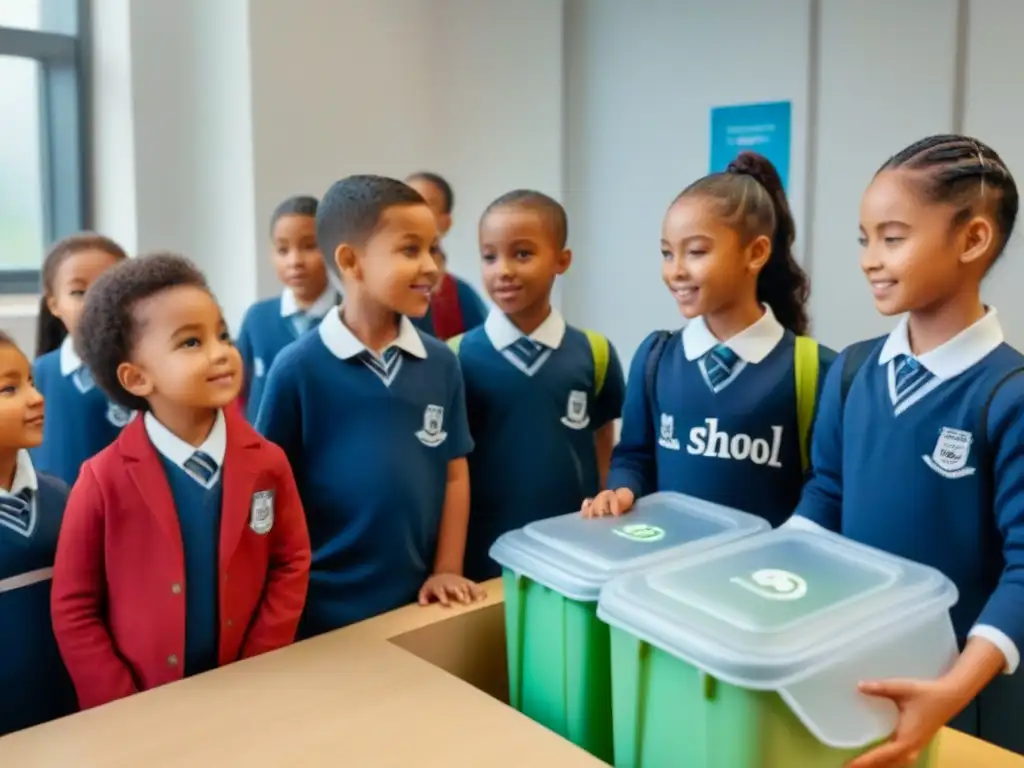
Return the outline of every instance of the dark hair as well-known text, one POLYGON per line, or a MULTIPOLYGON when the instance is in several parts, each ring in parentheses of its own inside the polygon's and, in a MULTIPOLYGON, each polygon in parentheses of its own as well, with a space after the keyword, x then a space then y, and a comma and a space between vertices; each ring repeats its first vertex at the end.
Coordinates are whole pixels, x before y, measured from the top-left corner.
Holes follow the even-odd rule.
POLYGON ((566 247, 568 232, 567 214, 563 206, 553 198, 536 190, 524 189, 517 189, 501 195, 488 206, 481 217, 481 222, 491 212, 497 209, 507 207, 525 209, 538 212, 547 219, 554 239, 560 251, 566 247))
POLYGON ((157 253, 128 260, 105 272, 90 288, 79 323, 80 333, 76 333, 76 350, 93 375, 98 386, 115 402, 129 409, 143 411, 149 409, 146 401, 127 392, 120 384, 117 373, 118 366, 129 360, 140 329, 133 312, 139 302, 169 289, 182 286, 193 286, 209 292, 207 281, 201 271, 186 258, 172 253, 157 253))
POLYGON ((798 336, 808 333, 809 323, 806 306, 809 298, 809 279, 794 257, 795 225, 779 174, 771 162, 759 154, 747 151, 739 154, 729 165, 726 171, 705 176, 692 184, 676 197, 676 201, 684 197, 697 196, 713 199, 720 204, 719 214, 734 226, 746 244, 760 235, 771 239, 771 254, 757 278, 757 300, 769 305, 781 324, 798 336))
POLYGON ((928 201, 952 204, 959 209, 954 218, 954 224, 965 223, 981 209, 986 207, 994 219, 997 231, 997 257, 1002 253, 1013 231, 1019 207, 1018 191, 1015 181, 1001 157, 989 146, 974 138, 951 134, 929 136, 912 144, 886 161, 876 174, 886 170, 903 169, 919 172, 924 195, 928 201))
POLYGON ((305 195, 296 195, 288 198, 281 202, 273 211, 270 222, 270 233, 272 237, 276 225, 280 219, 289 216, 301 216, 315 219, 319 203, 316 197, 305 195))
POLYGON ((360 244, 372 235, 386 209, 401 205, 426 205, 423 197, 411 187, 403 182, 390 178, 373 175, 353 175, 335 182, 321 199, 316 215, 316 228, 317 240, 328 267, 336 277, 340 277, 335 259, 335 251, 343 243, 360 244))
POLYGON ((452 188, 445 178, 435 173, 424 171, 420 171, 410 175, 406 181, 422 180, 431 184, 437 188, 441 193, 444 200, 443 212, 447 214, 451 214, 454 206, 454 194, 452 188))
POLYGON ((67 330, 62 321, 53 315, 49 309, 48 300, 54 293, 57 274, 60 268, 70 257, 87 250, 101 250, 120 260, 129 258, 123 248, 110 238, 91 232, 81 232, 60 240, 53 245, 44 259, 42 271, 42 293, 37 321, 36 348, 36 357, 41 356, 59 348, 67 335, 67 330))

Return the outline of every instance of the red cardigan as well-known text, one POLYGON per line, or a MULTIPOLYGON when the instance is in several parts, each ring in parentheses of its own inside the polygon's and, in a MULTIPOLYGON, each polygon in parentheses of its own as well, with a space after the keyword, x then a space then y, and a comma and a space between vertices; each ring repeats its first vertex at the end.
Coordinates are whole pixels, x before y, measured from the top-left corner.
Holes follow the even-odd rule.
MULTIPOLYGON (((175 506, 163 466, 140 417, 127 426, 112 445, 85 463, 67 504, 57 549, 52 588, 52 620, 58 644, 83 710, 183 678, 185 651, 185 580, 183 548, 175 506)), ((220 585, 219 663, 223 665, 292 644, 307 593, 311 553, 305 518, 289 464, 281 449, 259 436, 234 409, 228 408, 219 557, 220 585), (274 518, 271 530, 261 536, 249 526, 254 493, 274 491, 274 518)))

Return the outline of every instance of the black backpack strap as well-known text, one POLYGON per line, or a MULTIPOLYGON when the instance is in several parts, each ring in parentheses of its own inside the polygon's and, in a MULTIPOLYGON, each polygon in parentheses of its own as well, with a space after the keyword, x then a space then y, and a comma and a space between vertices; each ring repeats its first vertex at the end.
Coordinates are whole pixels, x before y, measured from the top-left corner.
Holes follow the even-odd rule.
POLYGON ((879 339, 871 339, 859 342, 850 346, 845 350, 841 375, 840 391, 841 395, 841 404, 845 406, 846 399, 857 373, 866 362, 878 344, 879 339))
POLYGON ((645 389, 648 407, 653 418, 657 411, 656 404, 656 384, 658 367, 669 340, 673 335, 671 331, 661 330, 656 332, 645 363, 644 373, 645 389))
POLYGON ((988 434, 988 423, 991 406, 1000 389, 1011 379, 1024 372, 1024 367, 1019 367, 1009 371, 998 380, 985 402, 981 412, 979 430, 981 434, 982 442, 983 458, 985 465, 983 470, 985 481, 988 485, 987 492, 993 504, 996 489, 995 474, 995 451, 988 434))

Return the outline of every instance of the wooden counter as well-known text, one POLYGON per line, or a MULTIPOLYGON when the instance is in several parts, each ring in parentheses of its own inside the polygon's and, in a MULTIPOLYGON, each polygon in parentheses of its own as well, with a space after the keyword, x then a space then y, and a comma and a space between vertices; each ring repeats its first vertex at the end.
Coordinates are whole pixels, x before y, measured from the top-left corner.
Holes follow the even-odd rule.
MULTIPOLYGON (((0 766, 7 768, 235 768, 338 768, 458 768, 513 768, 595 768, 603 764, 502 704, 507 690, 500 581, 488 583, 489 599, 468 609, 409 608, 277 652, 0 739, 0 766)), ((1024 768, 1024 759, 949 730, 943 734, 938 768, 1024 768)))

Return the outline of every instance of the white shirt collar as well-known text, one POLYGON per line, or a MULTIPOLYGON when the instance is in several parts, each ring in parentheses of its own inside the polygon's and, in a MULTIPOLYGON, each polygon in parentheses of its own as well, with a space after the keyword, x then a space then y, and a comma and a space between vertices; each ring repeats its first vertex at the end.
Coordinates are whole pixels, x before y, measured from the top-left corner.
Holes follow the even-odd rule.
POLYGON ((199 448, 194 447, 174 434, 155 418, 151 412, 146 412, 144 418, 145 427, 150 440, 157 451, 174 464, 186 471, 185 464, 197 450, 204 452, 217 463, 218 471, 210 481, 211 486, 218 477, 226 455, 227 427, 223 411, 219 411, 209 435, 199 448))
POLYGON ((908 316, 904 316, 887 338, 880 353, 879 363, 884 365, 900 355, 913 357, 939 379, 945 380, 955 377, 980 361, 1005 341, 995 308, 989 308, 983 317, 948 341, 921 356, 915 356, 911 350, 909 338, 908 316))
MULTIPOLYGON (((342 321, 340 307, 336 310, 328 313, 319 326, 318 330, 321 339, 330 352, 340 359, 345 360, 352 358, 367 350, 364 344, 358 340, 342 321)), ((398 337, 388 346, 394 346, 415 357, 422 359, 427 358, 427 352, 422 339, 412 322, 406 316, 400 316, 398 337)))
POLYGON ((23 490, 27 489, 35 493, 38 489, 38 478, 36 473, 28 451, 23 449, 17 452, 15 472, 11 488, 5 490, 0 486, 0 494, 15 495, 23 490))
POLYGON ((765 359, 784 337, 785 331, 768 305, 763 305, 764 313, 760 319, 728 340, 720 341, 708 328, 703 317, 697 317, 688 323, 682 333, 682 341, 686 358, 691 361, 701 358, 719 344, 723 344, 734 352, 743 361, 756 364, 765 359))
MULTIPOLYGON (((516 327, 506 315, 496 309, 492 309, 485 322, 485 332, 495 348, 500 351, 507 348, 526 335, 516 327)), ((534 341, 550 349, 559 349, 566 331, 565 318, 553 307, 547 318, 528 336, 534 341)))
POLYGON ((66 377, 71 375, 83 367, 84 364, 74 348, 74 342, 69 334, 65 338, 60 347, 60 367, 61 375, 66 377))
POLYGON ((289 288, 285 288, 282 293, 280 303, 280 309, 281 317, 286 318, 303 312, 307 317, 324 318, 337 303, 339 295, 329 283, 325 290, 306 310, 302 310, 299 306, 293 291, 289 288))

